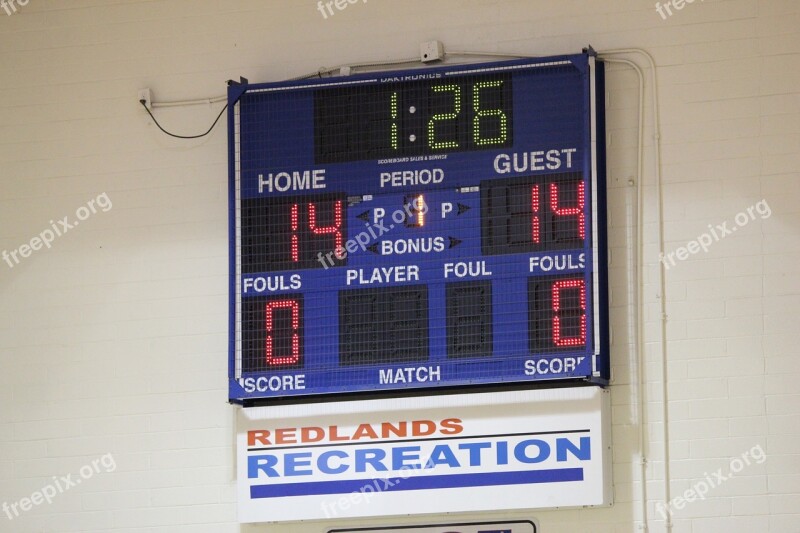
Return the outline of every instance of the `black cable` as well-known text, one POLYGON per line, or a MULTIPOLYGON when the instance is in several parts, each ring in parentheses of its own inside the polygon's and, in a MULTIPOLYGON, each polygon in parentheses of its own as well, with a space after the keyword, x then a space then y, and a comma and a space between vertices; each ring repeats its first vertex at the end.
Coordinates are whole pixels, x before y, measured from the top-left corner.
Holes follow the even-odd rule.
POLYGON ((228 104, 224 106, 215 120, 208 130, 202 134, 190 136, 184 136, 171 133, 165 130, 158 122, 147 106, 145 100, 139 100, 141 104, 148 113, 153 120, 157 127, 164 133, 170 136, 181 139, 194 139, 203 137, 207 135, 212 131, 227 108, 228 104))

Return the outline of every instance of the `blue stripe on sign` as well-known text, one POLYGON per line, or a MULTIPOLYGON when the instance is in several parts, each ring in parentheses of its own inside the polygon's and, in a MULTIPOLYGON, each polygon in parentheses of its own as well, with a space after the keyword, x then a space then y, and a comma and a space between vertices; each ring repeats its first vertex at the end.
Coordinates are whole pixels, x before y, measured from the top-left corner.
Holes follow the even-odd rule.
POLYGON ((250 487, 251 499, 334 494, 344 494, 358 491, 369 486, 376 492, 418 490, 486 486, 583 481, 584 475, 583 468, 564 468, 543 470, 424 476, 410 477, 406 479, 392 478, 389 485, 381 479, 366 479, 266 485, 255 485, 250 487))

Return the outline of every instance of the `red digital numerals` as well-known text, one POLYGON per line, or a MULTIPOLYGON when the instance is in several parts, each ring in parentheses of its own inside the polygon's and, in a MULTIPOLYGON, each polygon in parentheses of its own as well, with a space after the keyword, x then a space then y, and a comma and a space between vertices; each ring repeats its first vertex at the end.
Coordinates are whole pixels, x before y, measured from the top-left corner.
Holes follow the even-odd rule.
POLYGON ((551 290, 553 316, 552 321, 552 331, 553 343, 558 347, 585 346, 587 330, 586 301, 586 287, 584 279, 574 279, 570 280, 562 280, 554 282, 551 290), (577 310, 579 314, 579 333, 575 336, 563 336, 562 331, 562 314, 575 315, 577 310), (562 294, 578 291, 578 298, 570 298, 571 306, 562 305, 562 294))
POLYGON ((589 343, 589 331, 588 292, 589 282, 585 277, 560 276, 553 279, 541 278, 529 278, 528 283, 529 311, 529 348, 532 353, 551 353, 585 349, 589 343))
POLYGON ((343 246, 344 240, 341 229, 342 228, 343 212, 342 202, 337 200, 334 204, 334 224, 331 226, 318 226, 317 221, 316 206, 312 203, 308 203, 309 227, 314 235, 334 235, 334 250, 340 250, 343 246))
MULTIPOLYGON (((549 183, 549 207, 554 217, 577 217, 577 230, 578 236, 581 240, 585 239, 586 235, 585 192, 585 185, 582 181, 577 183, 577 201, 571 206, 566 207, 561 205, 560 194, 560 186, 556 183, 549 183)), ((542 213, 540 184, 531 186, 531 241, 536 244, 541 244, 541 229, 542 223, 541 219, 542 213)))
POLYGON ((481 250, 483 255, 574 250, 586 248, 587 238, 591 238, 591 188, 578 172, 563 174, 480 181, 481 203, 481 250))
POLYGON ((290 214, 291 240, 291 260, 294 262, 301 262, 301 255, 299 231, 300 227, 300 215, 301 207, 305 205, 307 214, 308 228, 313 235, 318 236, 327 236, 331 235, 335 238, 330 251, 342 250, 344 243, 343 226, 344 214, 343 201, 333 201, 333 220, 331 225, 325 226, 319 225, 317 210, 319 209, 315 203, 308 203, 304 204, 296 203, 292 205, 290 214))
POLYGON ((541 241, 541 229, 540 210, 541 206, 540 197, 540 185, 534 185, 531 189, 531 207, 532 211, 531 222, 531 238, 533 243, 539 244, 541 241))
POLYGON ((288 366, 297 364, 301 357, 301 307, 299 301, 294 299, 282 299, 267 302, 265 311, 266 333, 266 361, 268 366, 288 366), (281 327, 276 326, 280 320, 281 327), (283 347, 278 350, 277 345, 283 347))
POLYGON ((578 235, 580 239, 585 239, 586 235, 585 195, 585 186, 583 181, 577 183, 577 205, 566 207, 560 206, 559 191, 559 185, 556 183, 550 183, 550 208, 554 215, 558 217, 564 216, 569 217, 577 217, 578 227, 578 235))

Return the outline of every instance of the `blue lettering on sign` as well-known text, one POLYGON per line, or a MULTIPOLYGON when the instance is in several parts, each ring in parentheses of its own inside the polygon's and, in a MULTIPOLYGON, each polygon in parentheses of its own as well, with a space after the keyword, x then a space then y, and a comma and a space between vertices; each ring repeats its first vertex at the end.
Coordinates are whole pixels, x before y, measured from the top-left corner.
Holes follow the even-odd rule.
POLYGON ((349 466, 341 461, 338 467, 331 467, 329 462, 331 457, 337 457, 340 459, 346 459, 348 456, 344 451, 334 450, 321 454, 318 463, 320 471, 325 474, 338 474, 348 471, 349 466))
POLYGON ((418 446, 409 447, 393 448, 392 453, 393 460, 392 465, 392 470, 400 470, 406 468, 420 468, 420 463, 407 463, 407 461, 419 460, 419 455, 420 447, 418 446))
POLYGON ((285 455, 286 467, 286 475, 289 476, 311 475, 314 473, 310 470, 299 470, 298 467, 310 466, 311 464, 310 458, 312 454, 309 451, 304 453, 291 453, 285 455), (301 460, 307 458, 309 460, 301 460))
POLYGON ((259 455, 257 456, 252 456, 248 457, 248 478, 258 478, 261 471, 269 477, 280 477, 273 467, 278 463, 278 458, 273 455, 259 455))
POLYGON ((469 442, 456 444, 443 443, 435 445, 429 453, 423 456, 421 446, 392 446, 388 448, 356 448, 351 452, 343 449, 331 450, 317 454, 313 451, 286 453, 275 451, 267 454, 256 453, 248 457, 248 479, 308 476, 318 474, 339 475, 351 472, 371 474, 412 470, 453 469, 510 464, 510 455, 516 464, 523 465, 538 464, 549 460, 561 463, 574 459, 580 461, 590 461, 592 457, 591 450, 591 438, 587 436, 571 437, 559 437, 550 442, 540 439, 527 439, 513 444, 505 440, 469 442))
POLYGON ((547 459, 550 454, 550 445, 542 440, 534 439, 530 440, 524 441, 516 446, 514 452, 515 458, 522 463, 538 463, 547 459), (532 446, 536 446, 538 449, 537 455, 533 456, 527 455, 527 449, 532 446))
POLYGON ((374 471, 386 471, 389 469, 380 462, 386 457, 386 452, 381 449, 368 449, 366 450, 356 450, 355 454, 356 466, 356 472, 367 472, 366 465, 368 464, 372 467, 374 471))
POLYGON ((492 444, 491 442, 480 442, 478 443, 463 443, 459 445, 459 449, 464 449, 469 450, 469 466, 481 466, 481 461, 480 450, 482 449, 491 448, 492 444))
POLYGON ((437 445, 434 449, 426 466, 427 468, 431 468, 437 465, 442 464, 452 467, 458 467, 461 465, 448 445, 437 445))
POLYGON ((573 442, 566 439, 561 439, 557 440, 557 461, 562 462, 567 461, 567 453, 568 451, 574 455, 578 460, 591 460, 591 445, 589 437, 580 437, 580 448, 576 447, 573 442))

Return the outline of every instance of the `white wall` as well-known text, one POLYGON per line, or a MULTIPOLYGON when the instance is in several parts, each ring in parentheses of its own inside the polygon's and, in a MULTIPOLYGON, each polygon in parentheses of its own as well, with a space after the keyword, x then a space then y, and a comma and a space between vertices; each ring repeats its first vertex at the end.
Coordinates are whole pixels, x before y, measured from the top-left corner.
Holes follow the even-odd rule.
MULTIPOLYGON (((237 532, 233 475, 233 408, 226 404, 227 295, 226 136, 224 120, 204 141, 178 141, 161 135, 134 99, 138 88, 152 87, 157 101, 223 95, 225 80, 243 75, 254 81, 275 81, 337 64, 415 56, 420 41, 437 38, 452 50, 501 51, 530 55, 577 52, 589 42, 597 49, 646 48, 658 62, 663 157, 665 250, 674 251, 706 231, 765 199, 772 217, 757 217, 734 234, 666 270, 666 294, 658 282, 658 227, 649 76, 645 171, 645 318, 649 520, 652 532, 666 530, 655 503, 664 499, 661 390, 660 299, 666 297, 672 497, 677 496, 746 451, 761 445, 768 460, 747 467, 700 500, 674 511, 674 532, 800 532, 800 396, 796 334, 800 307, 800 180, 800 4, 795 0, 709 0, 688 4, 663 21, 650 1, 438 0, 375 0, 355 4, 325 20, 310 0, 30 0, 10 17, 0 7, 0 249, 11 251, 104 192, 113 204, 13 267, 0 261, 0 500, 10 504, 110 453, 117 470, 102 473, 11 521, 0 513, 0 532, 237 532)), ((614 471, 616 502, 612 508, 514 514, 538 519, 542 532, 632 532, 641 524, 635 372, 629 285, 631 178, 636 180, 636 78, 630 69, 615 64, 609 71, 610 188, 614 346, 614 471)), ((204 130, 217 114, 218 105, 158 110, 158 118, 170 129, 187 134, 204 130)), ((245 526, 240 531, 321 532, 333 524, 304 524, 284 527, 245 526)), ((443 520, 429 517, 387 523, 443 520)))

